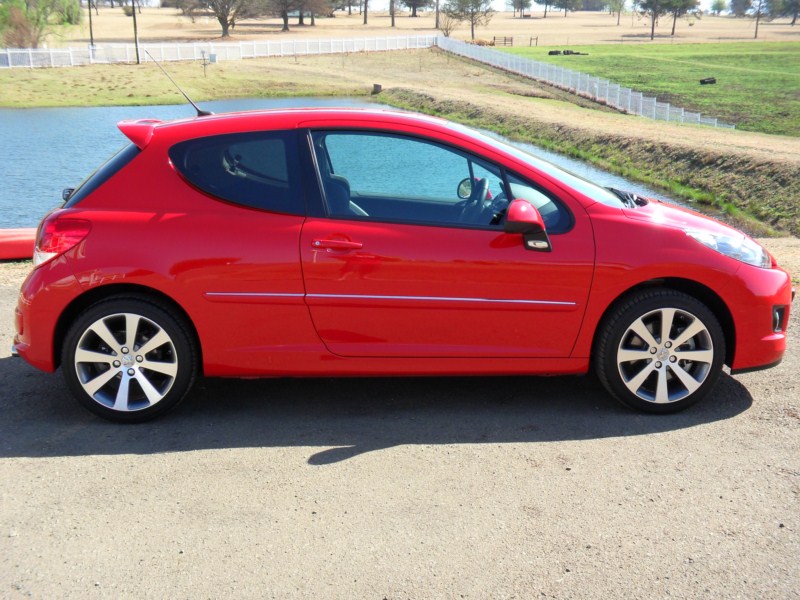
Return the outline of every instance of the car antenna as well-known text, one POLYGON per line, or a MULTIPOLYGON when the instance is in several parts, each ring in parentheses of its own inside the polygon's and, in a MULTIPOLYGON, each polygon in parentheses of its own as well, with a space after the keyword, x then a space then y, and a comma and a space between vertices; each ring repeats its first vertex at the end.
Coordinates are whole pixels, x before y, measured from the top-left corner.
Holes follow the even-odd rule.
POLYGON ((144 51, 159 68, 197 112, 198 117, 214 115, 213 112, 203 110, 199 108, 169 74, 155 58, 150 54, 148 50, 144 51))

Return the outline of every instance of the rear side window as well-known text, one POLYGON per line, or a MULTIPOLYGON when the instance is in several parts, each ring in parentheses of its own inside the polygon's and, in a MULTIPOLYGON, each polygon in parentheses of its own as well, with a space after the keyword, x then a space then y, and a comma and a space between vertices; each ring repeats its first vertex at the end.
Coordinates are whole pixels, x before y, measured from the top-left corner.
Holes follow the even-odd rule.
POLYGON ((305 210, 299 179, 299 166, 294 132, 255 132, 214 136, 190 140, 176 144, 168 152, 174 166, 188 182, 203 191, 220 199, 237 204, 272 211, 293 214, 304 214, 305 210))
POLYGON ((130 144, 119 151, 102 165, 76 188, 69 197, 64 205, 64 208, 70 208, 76 205, 93 192, 136 157, 140 151, 136 145, 130 144))

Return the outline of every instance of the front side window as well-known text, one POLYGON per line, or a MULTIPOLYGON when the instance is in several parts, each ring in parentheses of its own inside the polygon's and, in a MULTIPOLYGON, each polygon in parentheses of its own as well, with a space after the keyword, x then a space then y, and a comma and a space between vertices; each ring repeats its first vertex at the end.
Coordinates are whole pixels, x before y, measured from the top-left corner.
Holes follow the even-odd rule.
POLYGON ((170 148, 169 155, 174 166, 192 185, 209 194, 229 202, 265 210, 293 214, 303 214, 305 210, 299 179, 299 167, 294 133, 286 132, 253 132, 199 138, 179 143, 170 148))
POLYGON ((323 189, 327 212, 332 217, 382 220, 439 225, 461 225, 471 227, 499 227, 495 214, 506 206, 502 172, 498 167, 476 157, 427 140, 380 132, 317 132, 311 133, 323 189))

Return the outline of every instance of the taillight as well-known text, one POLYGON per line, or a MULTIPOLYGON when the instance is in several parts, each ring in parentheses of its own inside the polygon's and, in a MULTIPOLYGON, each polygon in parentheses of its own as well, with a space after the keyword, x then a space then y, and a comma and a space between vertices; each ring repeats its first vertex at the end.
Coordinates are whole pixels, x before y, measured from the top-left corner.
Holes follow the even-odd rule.
POLYGON ((34 268, 68 251, 82 241, 90 233, 91 225, 89 221, 81 219, 65 218, 59 218, 58 214, 54 213, 45 218, 38 228, 33 259, 34 268))

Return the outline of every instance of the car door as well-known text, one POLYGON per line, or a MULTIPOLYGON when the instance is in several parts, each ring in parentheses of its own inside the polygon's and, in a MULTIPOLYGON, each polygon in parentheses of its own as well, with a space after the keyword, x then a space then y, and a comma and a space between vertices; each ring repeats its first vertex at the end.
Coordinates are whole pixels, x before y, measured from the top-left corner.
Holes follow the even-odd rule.
POLYGON ((326 210, 324 216, 309 216, 302 229, 300 246, 307 301, 316 330, 330 351, 341 356, 380 357, 568 357, 581 324, 592 276, 594 249, 590 225, 584 211, 571 213, 563 203, 547 198, 556 206, 552 239, 552 252, 537 252, 524 249, 521 235, 503 233, 499 218, 510 194, 547 196, 517 175, 512 180, 503 168, 452 147, 414 136, 368 131, 316 131, 311 133, 326 210), (480 200, 485 209, 475 209, 473 194, 483 180, 489 184, 480 200))

